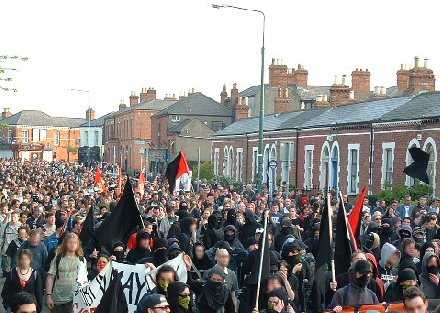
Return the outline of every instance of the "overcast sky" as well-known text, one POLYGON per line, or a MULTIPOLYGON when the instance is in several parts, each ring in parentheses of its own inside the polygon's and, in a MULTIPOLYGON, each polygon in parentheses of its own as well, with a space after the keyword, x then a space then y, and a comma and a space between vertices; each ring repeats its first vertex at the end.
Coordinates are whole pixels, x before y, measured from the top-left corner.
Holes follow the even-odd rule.
MULTIPOLYGON (((14 113, 22 109, 40 109, 52 115, 78 117, 83 117, 88 104, 87 96, 71 93, 70 88, 91 90, 90 102, 99 115, 115 110, 123 97, 127 104, 130 91, 152 86, 156 88, 161 98, 167 93, 178 95, 192 87, 218 100, 223 83, 229 88, 236 81, 240 90, 259 82, 261 34, 261 19, 258 15, 230 10, 213 10, 208 0, 127 0, 123 1, 83 0, 2 0, 0 6, 0 55, 6 54, 27 56, 31 60, 16 65, 20 72, 12 74, 19 92, 12 97, 0 92, 0 107, 10 107, 14 113)), ((348 74, 356 67, 368 68, 372 73, 372 85, 395 85, 395 72, 401 63, 412 64, 415 55, 430 58, 430 66, 436 73, 440 73, 440 46, 436 37, 440 21, 438 17, 440 6, 439 1, 373 0, 309 0, 305 1, 259 0, 230 0, 226 3, 261 9, 267 14, 266 37, 266 66, 273 57, 282 59, 291 67, 301 62, 309 71, 309 85, 332 84, 335 74, 348 74)))

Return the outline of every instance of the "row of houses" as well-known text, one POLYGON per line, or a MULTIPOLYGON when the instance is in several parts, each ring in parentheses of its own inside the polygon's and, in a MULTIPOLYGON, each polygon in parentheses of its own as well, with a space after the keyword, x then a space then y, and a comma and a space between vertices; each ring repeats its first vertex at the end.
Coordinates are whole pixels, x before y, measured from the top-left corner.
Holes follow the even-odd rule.
POLYGON ((361 186, 368 185, 374 192, 389 184, 414 184, 412 180, 403 174, 403 168, 412 161, 406 149, 412 146, 421 147, 430 153, 429 171, 431 184, 437 191, 437 144, 439 94, 435 92, 435 75, 428 65, 428 60, 416 57, 412 66, 401 65, 396 74, 396 85, 387 88, 380 86, 370 87, 370 70, 357 68, 351 72, 351 87, 346 75, 337 76, 333 83, 326 86, 311 85, 308 80, 308 72, 301 63, 295 68, 291 68, 274 58, 269 66, 269 82, 264 85, 265 113, 264 132, 263 173, 257 173, 259 101, 261 86, 252 86, 239 90, 235 83, 229 91, 224 84, 219 94, 219 101, 193 90, 178 98, 171 94, 159 99, 154 88, 143 88, 139 94, 132 92, 127 105, 122 101, 114 111, 96 119, 93 109, 89 108, 84 119, 52 117, 40 111, 24 110, 13 115, 7 110, 3 111, 1 123, 1 156, 28 159, 59 159, 71 161, 90 159, 90 148, 97 148, 99 158, 107 162, 117 163, 130 173, 144 168, 153 172, 162 172, 166 164, 180 151, 184 151, 190 161, 211 161, 216 175, 229 177, 243 183, 254 182, 257 175, 262 175, 265 182, 290 185, 299 188, 339 188, 350 194, 356 194, 361 186))

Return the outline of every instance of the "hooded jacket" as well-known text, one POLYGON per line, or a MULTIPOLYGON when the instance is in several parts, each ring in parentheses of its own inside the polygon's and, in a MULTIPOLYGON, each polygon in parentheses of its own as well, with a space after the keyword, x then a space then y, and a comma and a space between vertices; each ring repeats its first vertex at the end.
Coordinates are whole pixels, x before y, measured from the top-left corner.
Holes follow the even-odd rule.
POLYGON ((370 253, 365 253, 367 259, 370 263, 372 267, 372 277, 368 285, 368 288, 373 291, 376 295, 379 301, 382 301, 384 297, 385 292, 384 285, 383 281, 379 278, 378 265, 377 261, 374 255, 370 253))
POLYGON ((331 303, 329 307, 333 308, 336 306, 356 306, 364 304, 375 304, 379 303, 378 299, 374 292, 366 287, 363 288, 351 283, 346 286, 337 290, 334 295, 331 303))
POLYGON ((167 299, 170 306, 170 313, 187 313, 192 312, 191 303, 187 310, 180 306, 179 303, 179 297, 180 293, 182 293, 185 288, 189 288, 190 287, 186 284, 182 282, 177 281, 172 283, 168 286, 167 292, 168 294, 167 299))
POLYGON ((257 222, 255 214, 251 211, 250 210, 246 210, 244 216, 245 214, 245 223, 242 227, 240 231, 239 238, 241 242, 245 242, 249 237, 254 237, 256 231, 259 226, 257 222))
POLYGON ((223 239, 222 217, 221 213, 219 211, 215 211, 208 219, 208 223, 206 231, 204 233, 203 238, 203 242, 206 248, 208 249, 212 247, 218 241, 223 239))
POLYGON ((421 272, 419 278, 421 285, 421 289, 427 298, 440 298, 440 287, 434 284, 429 278, 427 267, 427 264, 430 258, 434 257, 438 259, 439 261, 439 257, 437 255, 428 252, 424 256, 422 261, 421 272))
POLYGON ((398 249, 396 247, 389 243, 385 243, 382 247, 381 252, 381 257, 379 262, 380 268, 379 272, 380 272, 381 277, 383 275, 388 275, 397 276, 397 268, 390 268, 386 266, 388 262, 391 257, 396 251, 400 253, 398 249))

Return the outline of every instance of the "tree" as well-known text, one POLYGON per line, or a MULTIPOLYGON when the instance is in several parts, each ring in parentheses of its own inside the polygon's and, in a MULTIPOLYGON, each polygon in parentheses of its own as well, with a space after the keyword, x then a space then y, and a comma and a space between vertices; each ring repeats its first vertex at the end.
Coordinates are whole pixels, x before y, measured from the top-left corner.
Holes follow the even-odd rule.
MULTIPOLYGON (((201 163, 200 170, 200 179, 203 180, 211 181, 212 180, 214 176, 213 172, 212 163, 209 161, 205 161, 201 163)), ((192 180, 196 180, 198 176, 198 169, 197 162, 191 162, 192 176, 192 180)))

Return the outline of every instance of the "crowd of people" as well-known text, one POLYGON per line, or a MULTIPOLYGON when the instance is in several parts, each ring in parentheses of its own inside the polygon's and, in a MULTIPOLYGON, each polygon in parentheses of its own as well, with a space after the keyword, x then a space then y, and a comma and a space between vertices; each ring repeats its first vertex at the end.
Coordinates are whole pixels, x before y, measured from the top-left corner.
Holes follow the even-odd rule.
MULTIPOLYGON (((184 253, 188 271, 188 282, 181 282, 175 270, 169 266, 160 267, 155 278, 158 286, 150 293, 143 295, 136 312, 208 313, 259 312, 275 313, 318 312, 328 309, 338 312, 344 307, 368 304, 403 302, 407 312, 427 312, 427 299, 440 299, 440 243, 440 228, 437 223, 440 201, 425 196, 415 200, 408 195, 388 203, 382 200, 371 204, 367 199, 363 205, 359 249, 352 254, 350 267, 346 273, 339 273, 334 282, 329 266, 323 297, 316 298, 315 263, 318 253, 321 214, 326 201, 323 194, 310 194, 299 191, 290 191, 282 186, 271 198, 265 190, 259 195, 250 184, 240 190, 214 183, 203 183, 197 192, 170 193, 162 177, 150 177, 144 185, 139 186, 133 181, 135 196, 144 226, 135 230, 131 236, 114 244, 110 252, 95 241, 81 242, 79 235, 88 212, 92 209, 97 228, 110 215, 120 196, 119 176, 116 166, 101 165, 106 187, 96 185, 95 169, 63 162, 24 162, 0 159, 0 233, 1 265, 4 284, 1 296, 6 312, 40 312, 46 307, 52 312, 72 312, 73 292, 77 282, 92 279, 112 261, 133 264, 143 264, 153 269, 184 253), (270 274, 263 279, 257 299, 259 265, 263 240, 264 214, 268 215, 267 234, 270 274)), ((345 196, 344 202, 347 215, 353 207, 345 196)), ((337 211, 336 196, 331 203, 337 211)))

